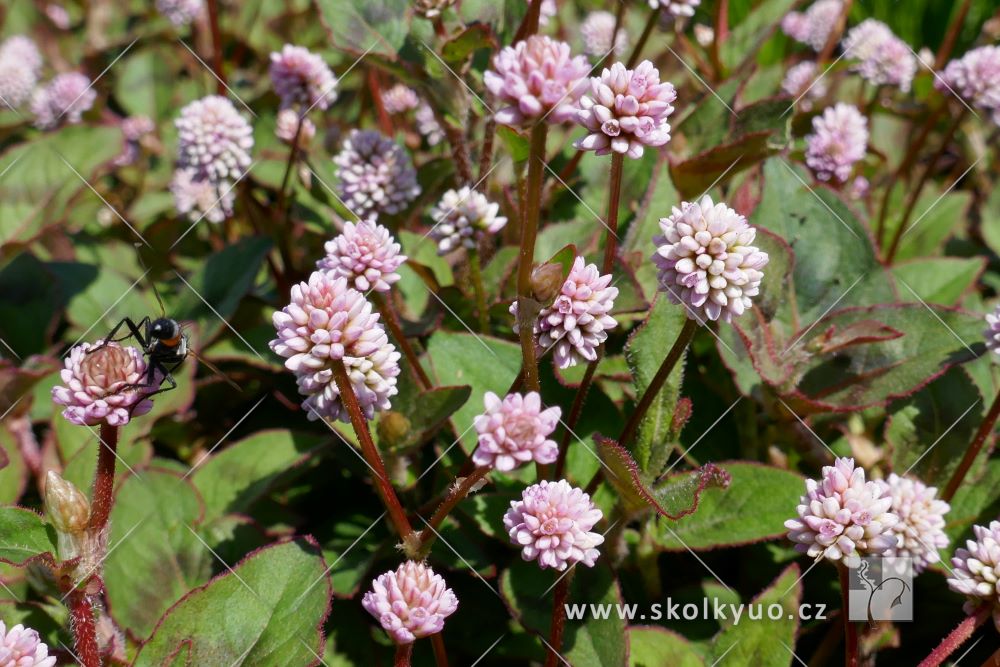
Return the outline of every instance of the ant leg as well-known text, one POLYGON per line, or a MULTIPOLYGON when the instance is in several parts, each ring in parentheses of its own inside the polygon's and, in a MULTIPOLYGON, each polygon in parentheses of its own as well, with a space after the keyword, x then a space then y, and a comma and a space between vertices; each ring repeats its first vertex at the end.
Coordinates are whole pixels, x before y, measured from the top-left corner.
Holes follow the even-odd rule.
POLYGON ((147 327, 149 320, 148 316, 142 319, 137 326, 131 319, 127 317, 120 321, 103 340, 101 344, 90 350, 86 354, 92 353, 104 348, 111 342, 120 342, 133 336, 140 344, 143 348, 147 347, 148 342, 143 332, 143 328, 147 327), (128 327, 129 333, 118 338, 114 337, 123 326, 128 327))

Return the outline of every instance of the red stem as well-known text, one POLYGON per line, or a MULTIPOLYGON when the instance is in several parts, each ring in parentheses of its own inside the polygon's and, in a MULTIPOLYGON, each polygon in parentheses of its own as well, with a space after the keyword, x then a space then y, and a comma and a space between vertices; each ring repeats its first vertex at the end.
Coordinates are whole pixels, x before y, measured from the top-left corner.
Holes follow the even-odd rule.
POLYGON ((69 594, 69 603, 71 615, 71 625, 74 637, 76 653, 83 667, 101 667, 102 663, 97 640, 92 607, 84 590, 76 589, 69 594))
POLYGON ((536 33, 539 27, 542 0, 530 0, 528 10, 521 23, 515 35, 513 42, 516 43, 536 33))
POLYGON ((356 434, 364 457, 375 473, 375 487, 390 516, 391 521, 400 537, 405 539, 413 532, 407 517, 390 482, 381 457, 372 439, 368 424, 359 404, 345 366, 342 360, 336 360, 333 365, 333 375, 340 394, 340 398, 348 412, 351 422, 356 434))
POLYGON ((607 274, 612 272, 617 250, 617 236, 624 154, 616 153, 612 156, 609 181, 609 198, 607 220, 607 232, 602 273, 607 274))
POLYGON ((410 667, 412 654, 413 645, 411 642, 406 644, 402 644, 397 646, 393 663, 394 667, 410 667))
POLYGON ((718 0, 715 11, 714 20, 714 38, 711 45, 710 52, 710 56, 716 76, 716 80, 721 81, 724 76, 724 68, 720 56, 720 45, 724 42, 728 35, 728 24, 729 0, 718 0))
POLYGON ((430 389, 433 384, 420 363, 418 355, 406 337, 391 302, 391 296, 387 295, 378 295, 375 301, 383 321, 388 328, 393 338, 399 345, 409 365, 412 369, 422 389, 430 389))
POLYGON ((217 94, 222 95, 226 95, 226 79, 223 67, 223 58, 221 42, 221 35, 219 23, 218 0, 208 0, 207 4, 212 41, 213 51, 213 69, 217 79, 217 94))
POLYGON ((393 137, 395 133, 391 118, 385 108, 381 94, 381 88, 377 72, 373 69, 368 69, 367 77, 369 89, 372 97, 380 129, 383 134, 388 137, 393 137))
POLYGON ((113 498, 116 458, 116 452, 119 436, 120 427, 102 423, 100 430, 100 439, 97 464, 93 486, 93 497, 91 505, 91 513, 89 525, 90 531, 93 535, 99 535, 104 531, 110 516, 113 498))
POLYGON ((420 553, 426 555, 436 536, 436 532, 447 516, 468 494, 477 483, 490 472, 491 468, 487 465, 477 468, 465 477, 454 490, 450 492, 435 511, 427 525, 420 533, 420 553))
POLYGON ((845 0, 841 14, 838 18, 833 30, 831 30, 826 43, 817 59, 817 64, 818 68, 822 68, 829 60, 844 30, 853 0, 845 0))
POLYGON ((947 503, 951 501, 993 430, 1000 415, 1000 393, 998 393, 977 431, 970 445, 966 451, 959 465, 948 482, 941 496, 947 503))
POLYGON ((563 476, 568 450, 579 419, 582 413, 586 398, 597 368, 603 355, 602 350, 595 361, 589 363, 584 376, 574 398, 570 413, 564 426, 564 433, 554 470, 554 478, 559 479, 563 476))
POLYGON ((436 664, 437 667, 448 667, 449 663, 448 662, 447 653, 441 633, 437 633, 430 636, 436 664))
MULTIPOLYGON (((540 198, 542 185, 547 133, 547 124, 543 121, 533 126, 531 133, 526 198, 521 212, 522 218, 522 225, 517 280, 517 288, 519 303, 519 319, 528 309, 527 301, 532 299, 531 276, 539 217, 540 198)), ((533 328, 529 325, 518 327, 523 359, 524 384, 529 391, 540 391, 540 386, 533 328)))
POLYGON ((936 667, 941 664, 956 650, 971 637, 979 626, 983 624, 990 615, 990 609, 988 605, 984 605, 968 616, 953 630, 939 644, 924 660, 920 662, 918 667, 936 667))
POLYGON ((849 572, 847 567, 842 564, 838 564, 838 567, 842 598, 842 604, 841 613, 844 625, 845 639, 845 667, 858 667, 858 637, 856 624, 849 619, 849 572))
POLYGON ((549 652, 546 659, 545 667, 555 667, 561 660, 560 653, 566 620, 565 607, 569 594, 570 582, 573 576, 573 569, 570 572, 561 578, 555 587, 549 645, 549 652))
POLYGON ((945 65, 953 49, 958 36, 971 6, 971 0, 965 0, 950 24, 948 30, 936 55, 934 66, 935 71, 941 70, 945 65))

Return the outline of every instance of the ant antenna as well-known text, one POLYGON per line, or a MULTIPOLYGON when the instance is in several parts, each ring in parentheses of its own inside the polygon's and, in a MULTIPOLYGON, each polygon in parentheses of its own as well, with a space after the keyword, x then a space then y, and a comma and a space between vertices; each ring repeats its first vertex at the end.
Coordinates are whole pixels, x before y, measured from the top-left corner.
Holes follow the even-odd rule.
MULTIPOLYGON (((166 317, 166 310, 162 299, 155 284, 155 281, 150 276, 149 282, 159 306, 161 316, 166 317)), ((144 272, 144 276, 148 275, 150 269, 145 264, 141 255, 141 243, 134 243, 137 258, 140 265, 144 272)))

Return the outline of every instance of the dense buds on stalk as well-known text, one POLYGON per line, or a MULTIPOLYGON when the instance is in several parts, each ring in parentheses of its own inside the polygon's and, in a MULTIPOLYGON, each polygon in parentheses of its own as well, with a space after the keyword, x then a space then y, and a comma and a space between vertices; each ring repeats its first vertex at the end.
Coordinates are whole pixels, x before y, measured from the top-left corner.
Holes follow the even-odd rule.
POLYGON ((336 278, 324 271, 316 271, 304 282, 291 287, 291 304, 273 314, 273 322, 279 337, 269 343, 272 350, 286 359, 285 366, 296 374, 300 393, 306 396, 303 406, 311 420, 323 417, 349 422, 349 415, 340 398, 340 392, 333 375, 333 363, 340 360, 344 363, 360 406, 366 417, 372 419, 376 411, 389 409, 389 398, 397 393, 396 378, 400 372, 398 363, 400 355, 389 341, 370 303, 366 301, 362 293, 349 287, 346 278, 336 278))
POLYGON ((297 111, 287 107, 279 112, 276 121, 275 134, 284 143, 291 144, 295 141, 296 133, 298 133, 298 142, 299 148, 305 149, 316 135, 316 127, 308 118, 300 117, 297 111), (301 121, 301 129, 298 128, 301 121))
POLYGON ((887 25, 874 19, 867 19, 850 30, 844 39, 843 44, 845 56, 861 61, 852 68, 863 78, 874 85, 890 85, 899 87, 903 92, 908 92, 917 68, 917 60, 909 46, 895 35, 887 25))
POLYGON ((917 480, 901 477, 893 473, 884 481, 879 482, 892 498, 892 511, 900 519, 890 531, 896 535, 897 543, 884 555, 907 557, 911 559, 914 573, 920 573, 930 565, 940 561, 938 550, 946 547, 950 541, 944 531, 945 523, 944 515, 950 510, 949 504, 937 498, 937 489, 926 485, 917 480))
POLYGON ((992 113, 994 122, 1000 125, 1000 46, 989 45, 973 49, 960 58, 950 61, 934 84, 939 90, 946 91, 950 88, 971 105, 992 113))
POLYGON ((401 278, 396 271, 408 258, 400 253, 401 247, 392 236, 388 229, 370 220, 356 223, 346 222, 342 233, 325 244, 326 257, 317 262, 318 268, 338 277, 346 278, 353 287, 363 293, 373 290, 377 292, 388 292, 393 284, 401 278))
POLYGON ((416 13, 426 18, 431 19, 438 17, 446 9, 454 4, 455 0, 413 0, 413 6, 416 13))
POLYGON ((456 611, 459 602, 453 591, 448 587, 443 578, 422 562, 406 561, 395 570, 384 573, 372 581, 372 589, 363 596, 362 604, 363 608, 376 618, 395 643, 400 644, 412 643, 417 639, 441 632, 446 618, 456 611))
POLYGON ((882 555, 897 546, 897 538, 893 530, 899 519, 891 510, 892 498, 887 487, 875 481, 866 481, 864 469, 855 466, 853 458, 838 458, 833 466, 823 467, 821 480, 806 479, 806 494, 802 496, 797 511, 800 518, 785 521, 789 539, 795 543, 795 549, 816 559, 825 558, 835 562, 842 561, 849 567, 857 567, 862 555, 882 555))
POLYGON ((174 203, 178 213, 185 215, 192 221, 196 222, 204 218, 211 223, 220 223, 233 214, 236 193, 231 184, 217 182, 203 178, 198 178, 195 171, 190 169, 178 169, 174 173, 168 187, 174 199, 174 203))
POLYGON ((813 118, 813 133, 807 136, 806 163, 820 181, 834 180, 841 183, 847 181, 856 162, 864 158, 869 137, 867 120, 856 107, 839 102, 837 105, 826 109, 822 115, 813 118))
POLYGON ((576 148, 602 155, 614 153, 623 154, 635 159, 642 157, 645 146, 658 147, 665 145, 671 138, 668 119, 674 110, 672 104, 676 99, 675 87, 669 82, 660 83, 658 70, 646 59, 632 71, 620 62, 602 70, 601 76, 590 78, 590 92, 581 97, 575 120, 590 133, 573 143, 576 148))
POLYGON ((543 263, 533 268, 530 278, 532 293, 537 301, 544 303, 549 303, 553 301, 562 288, 564 281, 562 265, 555 263, 543 263))
POLYGON ((341 151, 333 160, 338 168, 336 175, 340 182, 340 194, 347 208, 361 219, 373 214, 394 214, 401 211, 420 194, 421 189, 417 182, 417 176, 409 157, 404 150, 393 141, 376 131, 363 131, 354 129, 348 134, 341 151))
MULTIPOLYGON (((617 322, 610 314, 619 290, 610 286, 612 275, 602 275, 595 264, 585 264, 584 257, 577 257, 554 302, 541 310, 534 324, 534 332, 538 337, 537 343, 541 351, 554 350, 554 360, 559 369, 576 365, 580 361, 594 361, 597 357, 597 349, 607 338, 609 330, 617 326, 617 322)), ((518 303, 514 302, 509 309, 515 320, 514 330, 519 332, 518 303)))
POLYGON ((156 0, 156 8, 162 14, 175 26, 183 26, 192 22, 202 10, 204 5, 204 0, 156 0))
POLYGON ((529 125, 541 120, 551 123, 561 123, 571 119, 575 112, 575 106, 586 85, 586 77, 591 67, 584 56, 571 56, 569 45, 546 36, 533 35, 513 46, 503 48, 493 59, 493 69, 484 72, 484 83, 493 95, 507 106, 495 113, 496 123, 510 126, 529 125))
POLYGON ((671 302, 685 305, 690 319, 730 321, 752 307, 752 298, 758 294, 764 268, 769 260, 768 255, 753 245, 757 233, 744 217, 723 203, 714 204, 710 197, 706 196, 696 203, 682 203, 680 210, 675 207, 669 217, 660 219, 661 234, 652 240, 658 246, 652 260, 658 266, 660 289, 666 293, 671 302))
POLYGON ((606 11, 593 11, 587 15, 580 27, 580 32, 584 45, 584 51, 588 56, 603 57, 613 50, 615 55, 621 55, 628 46, 628 36, 623 27, 619 27, 617 36, 615 36, 616 19, 614 14, 606 11))
POLYGON ((0 105, 16 109, 28 101, 37 84, 42 65, 42 57, 36 45, 30 38, 20 35, 13 35, 0 44, 0 105))
POLYGON ((430 214, 435 223, 429 234, 438 244, 438 254, 443 255, 461 246, 471 249, 477 248, 479 241, 484 235, 498 233, 507 223, 507 218, 499 215, 499 204, 490 202, 486 196, 468 186, 464 186, 459 190, 448 190, 437 205, 431 209, 430 214))
POLYGON ((94 426, 103 423, 113 426, 122 426, 128 423, 131 417, 146 414, 152 407, 152 402, 145 396, 156 387, 145 387, 147 364, 141 351, 134 347, 123 347, 115 342, 104 343, 99 341, 94 345, 83 343, 73 348, 65 360, 60 376, 63 384, 52 388, 53 402, 65 406, 62 416, 73 424, 94 426))
POLYGON ((510 471, 522 464, 531 461, 543 464, 554 463, 558 456, 558 445, 548 437, 556 428, 561 412, 560 407, 553 407, 543 410, 539 393, 531 392, 524 395, 517 393, 509 394, 501 400, 495 393, 487 392, 484 397, 485 411, 474 418, 474 425, 478 435, 478 446, 471 457, 477 466, 490 466, 500 471, 510 471))
POLYGON ((791 38, 808 45, 819 53, 823 49, 843 10, 842 0, 819 0, 805 12, 790 12, 783 18, 781 25, 783 32, 791 38))
POLYGON ((804 61, 790 68, 787 72, 781 84, 783 92, 794 97, 803 111, 809 111, 812 107, 814 101, 822 98, 826 95, 828 88, 826 80, 819 75, 816 63, 811 61, 804 61))
POLYGON ((992 313, 988 313, 985 317, 987 324, 984 334, 987 348, 1000 357, 1000 305, 992 313))
POLYGON ((51 470, 46 475, 43 499, 45 508, 45 512, 57 534, 59 557, 63 562, 84 555, 87 538, 86 533, 90 516, 90 506, 88 500, 72 483, 65 480, 55 471, 51 470))
POLYGON ((338 82, 329 67, 321 57, 302 47, 286 44, 281 51, 271 53, 269 72, 275 92, 281 100, 281 108, 300 107, 303 113, 314 107, 325 111, 337 98, 336 87, 338 82))
POLYGON ((31 111, 35 118, 35 126, 44 130, 55 128, 62 123, 76 124, 81 122, 82 114, 91 108, 97 96, 88 77, 76 71, 57 75, 46 85, 35 90, 31 100, 31 111))
POLYGON ((415 112, 414 117, 418 132, 425 138, 429 146, 434 146, 441 142, 444 138, 444 133, 434 114, 433 110, 426 102, 422 102, 415 112))
POLYGON ((670 17, 690 17, 694 15, 696 7, 700 6, 701 0, 647 0, 650 7, 654 9, 661 6, 670 17))
POLYGON ((603 513, 592 502, 589 495, 582 490, 571 486, 566 480, 546 481, 530 486, 523 491, 521 500, 512 502, 503 519, 505 527, 513 544, 520 547, 522 559, 526 561, 536 560, 542 569, 551 568, 562 571, 579 562, 593 568, 599 554, 597 547, 605 541, 602 535, 590 530, 603 518, 603 513))
POLYGON ((41 641, 38 632, 19 624, 8 630, 4 622, 0 619, 0 667, 54 667, 56 663, 56 657, 48 655, 47 645, 41 641))
POLYGON ((998 631, 1000 631, 1000 521, 992 521, 988 527, 977 525, 973 526, 975 540, 967 540, 965 548, 958 548, 952 560, 953 570, 947 582, 951 589, 967 597, 965 611, 970 614, 983 604, 993 607, 993 619, 998 631))
POLYGON ((419 98, 413 89, 401 83, 398 83, 381 93, 381 101, 386 112, 390 114, 401 114, 417 107, 420 102, 419 98))

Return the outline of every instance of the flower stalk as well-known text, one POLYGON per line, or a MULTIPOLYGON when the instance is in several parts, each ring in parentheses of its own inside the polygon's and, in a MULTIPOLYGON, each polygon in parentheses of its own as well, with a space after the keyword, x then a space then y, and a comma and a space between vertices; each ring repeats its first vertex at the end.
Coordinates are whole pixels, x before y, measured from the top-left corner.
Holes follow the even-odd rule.
POLYGON ((971 637, 990 615, 989 605, 983 605, 958 624, 924 660, 920 662, 918 667, 938 667, 955 651, 971 637))
MULTIPOLYGON (((522 211, 522 225, 517 284, 519 311, 522 315, 532 310, 528 302, 532 299, 531 278, 532 266, 540 212, 539 212, 548 125, 542 121, 536 123, 531 130, 530 149, 525 202, 522 211)), ((539 391, 540 386, 533 328, 529 325, 520 327, 519 332, 523 360, 524 384, 529 391, 539 391)))
POLYGON ((644 29, 634 47, 625 67, 631 70, 639 60, 642 51, 652 32, 658 21, 661 10, 661 5, 657 4, 656 8, 652 9, 648 20, 644 29))
POLYGON ((79 588, 70 592, 68 597, 71 617, 71 625, 74 637, 74 643, 77 656, 84 667, 101 667, 102 663, 97 638, 93 610, 85 590, 79 588))
POLYGON ((842 603, 841 611, 844 627, 845 667, 858 667, 858 639, 857 626, 849 618, 849 570, 843 563, 838 563, 837 567, 839 575, 842 603))
POLYGON ((994 428, 1000 416, 1000 392, 998 392, 965 453, 959 465, 946 485, 941 497, 945 502, 950 502, 961 485, 994 428))
POLYGON ((546 659, 545 667, 555 667, 563 660, 560 654, 566 621, 565 608, 569 595, 570 585, 575 570, 571 569, 555 584, 552 617, 550 629, 549 652, 546 659))
POLYGON ((481 466, 476 468, 469 474, 454 485, 452 489, 438 507, 419 536, 419 544, 416 557, 425 557, 437 536, 437 530, 448 515, 492 469, 488 466, 481 466))
POLYGON ((391 298, 387 292, 385 295, 374 293, 374 300, 383 321, 394 339, 398 344, 422 389, 430 389, 433 384, 423 368, 415 350, 403 332, 400 321, 391 302, 391 298))
POLYGON ((441 632, 430 636, 430 638, 434 654, 435 662, 437 667, 448 667, 449 664, 446 649, 441 632))
POLYGON ((411 643, 397 645, 393 663, 394 667, 410 667, 412 654, 413 644, 411 643))
POLYGON ((332 371, 343 403, 348 412, 350 420, 358 439, 365 460, 371 467, 375 475, 375 488, 387 510, 397 532, 404 540, 413 532, 405 512, 390 482, 382 459, 373 441, 367 422, 359 404, 345 366, 343 360, 339 359, 332 362, 332 371))
POLYGON ((98 458, 93 487, 93 495, 89 527, 90 532, 94 537, 101 535, 106 529, 112 508, 117 450, 120 428, 103 422, 100 427, 100 446, 98 452, 98 458))

